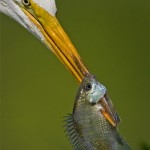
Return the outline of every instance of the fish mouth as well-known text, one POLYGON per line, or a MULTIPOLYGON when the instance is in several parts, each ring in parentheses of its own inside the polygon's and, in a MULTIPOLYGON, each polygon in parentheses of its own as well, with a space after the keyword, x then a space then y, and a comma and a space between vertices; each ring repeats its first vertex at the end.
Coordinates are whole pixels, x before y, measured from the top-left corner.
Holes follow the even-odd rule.
POLYGON ((115 110, 115 109, 110 99, 106 93, 99 101, 99 102, 101 106, 100 113, 101 111, 101 113, 111 125, 115 127, 119 124, 120 120, 120 119, 116 111, 115 110))

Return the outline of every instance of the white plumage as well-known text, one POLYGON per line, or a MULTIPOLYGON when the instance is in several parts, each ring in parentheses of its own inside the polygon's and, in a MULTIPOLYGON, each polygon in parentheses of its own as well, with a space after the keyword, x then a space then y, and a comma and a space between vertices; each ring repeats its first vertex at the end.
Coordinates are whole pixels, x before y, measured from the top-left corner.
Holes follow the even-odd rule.
POLYGON ((55 16, 57 9, 55 4, 55 0, 33 0, 33 2, 34 2, 44 9, 49 13, 54 16, 55 16))
MULTIPOLYGON (((16 2, 22 3, 22 0, 0 0, 0 12, 1 12, 9 16, 15 20, 23 26, 32 33, 39 39, 43 42, 44 42, 44 37, 43 35, 34 23, 32 22, 31 21, 28 17, 28 16, 24 14, 24 13, 21 9, 15 2, 16 2)), ((56 10, 55 0, 33 0, 33 2, 37 4, 44 9, 53 16, 55 16, 57 9, 56 10)))

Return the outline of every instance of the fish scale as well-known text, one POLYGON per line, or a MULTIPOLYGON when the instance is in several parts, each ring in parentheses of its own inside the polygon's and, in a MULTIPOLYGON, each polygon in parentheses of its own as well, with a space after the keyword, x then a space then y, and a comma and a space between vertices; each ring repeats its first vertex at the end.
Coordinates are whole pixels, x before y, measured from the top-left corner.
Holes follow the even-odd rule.
MULTIPOLYGON (((113 106, 111 101, 107 98, 109 109, 111 111, 110 114, 112 114, 112 118, 118 118, 118 120, 116 120, 116 126, 113 126, 103 115, 100 110, 100 109, 104 109, 100 102, 103 97, 101 94, 97 93, 98 92, 103 93, 100 90, 102 89, 98 87, 104 87, 96 80, 94 76, 90 75, 86 77, 85 77, 82 82, 77 93, 72 114, 68 115, 65 120, 66 124, 65 126, 67 134, 68 135, 72 145, 73 145, 73 149, 78 150, 131 150, 126 141, 122 138, 118 132, 118 123, 119 118, 115 110, 112 106, 113 106), (87 84, 91 84, 91 89, 86 90, 85 88, 87 84), (91 96, 97 96, 97 100, 95 97, 90 99, 91 96)), ((106 94, 105 92, 105 96, 106 98, 106 94)))

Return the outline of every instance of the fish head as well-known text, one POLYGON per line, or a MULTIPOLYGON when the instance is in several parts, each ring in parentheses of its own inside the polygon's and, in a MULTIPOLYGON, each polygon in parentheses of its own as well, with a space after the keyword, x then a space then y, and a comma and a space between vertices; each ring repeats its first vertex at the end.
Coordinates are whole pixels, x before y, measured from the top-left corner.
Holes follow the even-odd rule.
POLYGON ((114 107, 112 102, 109 97, 107 93, 107 91, 104 85, 103 85, 99 82, 96 80, 95 76, 91 75, 87 75, 83 80, 80 86, 77 96, 76 100, 79 101, 85 101, 85 105, 88 104, 88 107, 92 107, 97 111, 101 113, 114 127, 118 125, 120 121, 119 117, 114 107))
POLYGON ((83 91, 85 95, 85 99, 89 101, 91 104, 95 104, 105 95, 106 91, 106 90, 105 86, 104 86, 98 82, 94 76, 92 75, 88 75, 90 76, 86 76, 83 80, 81 84, 81 87, 80 88, 82 93, 83 91))

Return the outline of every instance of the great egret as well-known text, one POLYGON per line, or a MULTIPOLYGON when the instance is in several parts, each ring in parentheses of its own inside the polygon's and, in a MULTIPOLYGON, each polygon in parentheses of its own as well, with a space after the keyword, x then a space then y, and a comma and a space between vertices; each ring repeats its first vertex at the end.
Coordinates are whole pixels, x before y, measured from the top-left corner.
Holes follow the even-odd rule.
MULTIPOLYGON (((49 48, 72 73, 78 81, 79 82, 83 81, 82 80, 89 72, 83 63, 78 53, 70 40, 59 23, 56 17, 55 16, 57 9, 56 10, 55 0, 2 0, 0 3, 0 11, 5 14, 11 17, 21 24, 23 26, 32 33, 49 48)), ((110 123, 115 124, 111 121, 111 117, 107 114, 105 114, 105 116, 110 123)))
POLYGON ((59 58, 72 73, 76 78, 79 82, 81 82, 85 74, 88 74, 89 72, 83 64, 78 53, 68 37, 62 28, 57 19, 55 16, 57 10, 55 5, 55 1, 53 0, 3 0, 0 3, 0 11, 5 14, 13 18, 14 19, 31 32, 41 41, 59 58))
MULTIPOLYGON (((0 3, 0 11, 5 14, 13 18, 28 30, 31 32, 47 46, 62 62, 72 73, 80 83, 84 77, 90 73, 85 66, 82 61, 78 53, 68 37, 62 28, 58 21, 56 17, 55 18, 56 10, 55 1, 53 0, 2 0, 0 3)), ((106 103, 108 107, 105 106, 109 111, 107 111, 103 110, 102 115, 109 121, 112 126, 116 126, 115 119, 113 121, 109 108, 110 108, 110 105, 106 103)))

